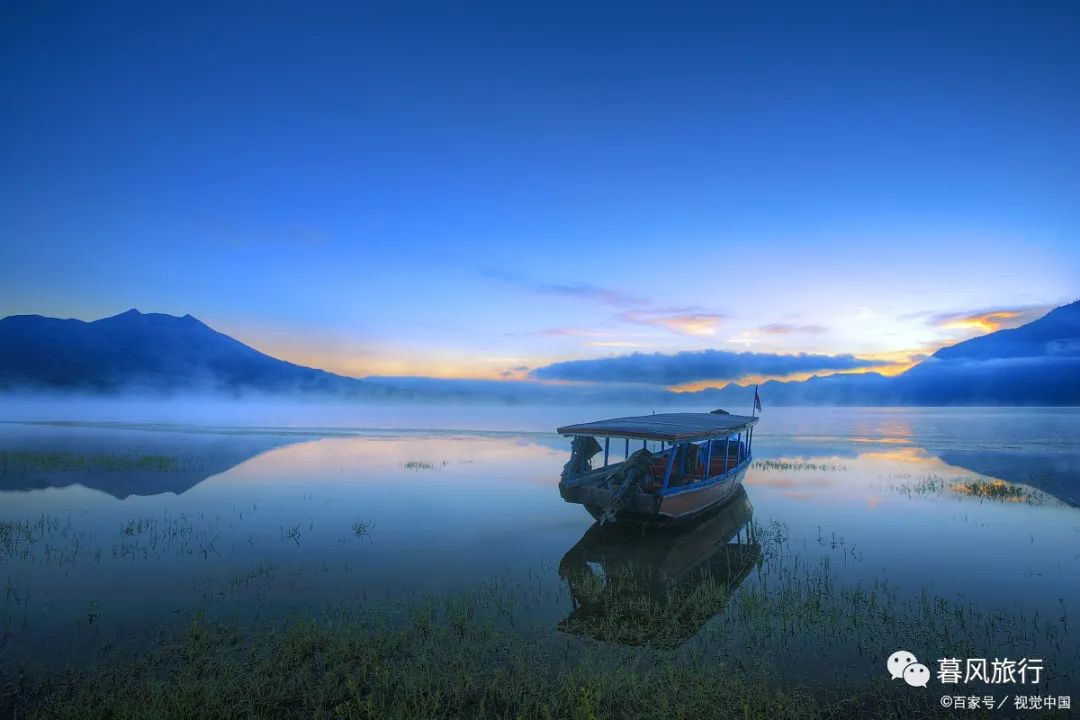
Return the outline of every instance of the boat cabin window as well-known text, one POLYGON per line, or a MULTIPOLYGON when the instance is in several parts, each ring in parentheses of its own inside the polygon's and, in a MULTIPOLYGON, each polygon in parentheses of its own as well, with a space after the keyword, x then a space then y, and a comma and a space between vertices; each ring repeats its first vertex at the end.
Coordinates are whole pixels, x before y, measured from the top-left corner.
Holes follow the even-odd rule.
POLYGON ((666 477, 668 487, 677 487, 721 476, 735 469, 749 457, 752 432, 744 430, 724 437, 679 443, 617 437, 574 436, 571 442, 571 459, 564 469, 564 477, 573 477, 623 462, 636 452, 644 449, 653 454, 651 470, 657 485, 663 485, 666 477))

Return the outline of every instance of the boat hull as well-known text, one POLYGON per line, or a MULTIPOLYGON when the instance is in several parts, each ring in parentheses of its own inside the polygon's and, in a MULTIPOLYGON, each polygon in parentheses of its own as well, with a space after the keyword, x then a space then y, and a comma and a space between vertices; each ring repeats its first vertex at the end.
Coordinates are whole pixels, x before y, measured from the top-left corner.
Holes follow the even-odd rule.
MULTIPOLYGON (((747 463, 725 476, 697 485, 674 489, 666 494, 642 493, 628 499, 616 513, 616 520, 622 522, 673 523, 687 520, 728 501, 742 485, 749 463, 747 463)), ((565 501, 582 504, 594 518, 599 519, 604 513, 605 499, 609 491, 587 485, 574 487, 561 487, 561 493, 565 501)))
MULTIPOLYGON (((565 501, 583 505, 598 520, 604 513, 603 508, 607 506, 610 499, 611 490, 593 485, 584 485, 570 486, 560 485, 560 493, 565 501)), ((661 496, 649 493, 639 493, 622 499, 621 506, 616 515, 617 519, 657 519, 662 501, 661 496)))
POLYGON ((662 496, 658 514, 664 520, 669 522, 689 519, 704 511, 717 506, 729 500, 742 485, 749 463, 745 463, 742 467, 734 471, 727 476, 710 483, 703 483, 701 487, 690 487, 662 496))

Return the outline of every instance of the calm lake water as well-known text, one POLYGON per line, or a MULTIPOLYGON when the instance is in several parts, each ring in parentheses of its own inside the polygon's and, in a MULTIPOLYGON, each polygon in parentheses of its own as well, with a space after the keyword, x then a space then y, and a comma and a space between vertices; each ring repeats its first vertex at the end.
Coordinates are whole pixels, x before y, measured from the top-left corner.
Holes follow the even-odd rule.
POLYGON ((605 558, 630 557, 639 560, 651 582, 678 583, 680 573, 704 563, 726 563, 734 596, 752 586, 772 561, 758 551, 758 534, 783 535, 786 561, 826 567, 837 587, 887 586, 898 597, 940 596, 987 611, 1002 608, 1065 625, 1065 642, 1048 649, 1047 665, 1076 666, 1078 633, 1067 618, 1080 613, 1080 411, 1071 409, 767 409, 755 435, 755 464, 746 476, 746 496, 726 515, 659 540, 621 542, 598 535, 583 508, 562 502, 556 487, 569 442, 551 432, 556 425, 625 414, 633 408, 475 408, 464 411, 402 407, 363 409, 361 415, 321 417, 312 407, 302 423, 164 425, 78 422, 74 423, 0 423, 0 663, 73 659, 102 646, 132 647, 201 613, 238 622, 308 613, 343 603, 468 590, 496 580, 535 588, 525 615, 539 627, 557 628, 580 606, 571 586, 574 566, 603 576, 605 558), (976 494, 997 479, 1010 484, 1004 498, 976 494))

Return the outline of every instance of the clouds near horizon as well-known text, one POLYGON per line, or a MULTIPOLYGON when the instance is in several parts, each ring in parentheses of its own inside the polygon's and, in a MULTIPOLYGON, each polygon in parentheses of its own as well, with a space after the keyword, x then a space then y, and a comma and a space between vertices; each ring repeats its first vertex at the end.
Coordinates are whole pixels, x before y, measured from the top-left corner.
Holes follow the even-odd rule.
POLYGON ((532 371, 532 377, 543 380, 590 382, 635 383, 667 386, 706 380, 731 381, 754 375, 780 376, 803 372, 864 370, 889 365, 887 361, 862 358, 849 354, 832 355, 799 353, 790 354, 738 352, 711 349, 671 353, 637 353, 605 358, 557 362, 532 371))
POLYGON ((1037 319, 1054 308, 1050 305, 1031 305, 1027 306, 986 308, 974 310, 933 314, 926 320, 929 325, 947 330, 961 330, 976 334, 987 333, 1019 326, 1037 319))

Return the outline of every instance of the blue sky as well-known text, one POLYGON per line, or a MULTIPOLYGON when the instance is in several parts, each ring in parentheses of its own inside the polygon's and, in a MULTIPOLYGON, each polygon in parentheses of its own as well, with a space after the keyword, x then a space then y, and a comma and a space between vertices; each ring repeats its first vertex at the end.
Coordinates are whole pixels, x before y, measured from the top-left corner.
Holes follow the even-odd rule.
POLYGON ((727 352, 845 354, 902 364, 944 343, 1025 320, 1080 294, 1080 93, 1080 8, 1074 3, 763 3, 545 3, 438 5, 408 3, 208 4, 22 4, 4 9, 0 159, 6 171, 0 207, 0 314, 33 313, 90 319, 128 309, 190 314, 271 354, 351 374, 521 377, 550 363, 628 353, 727 352))

